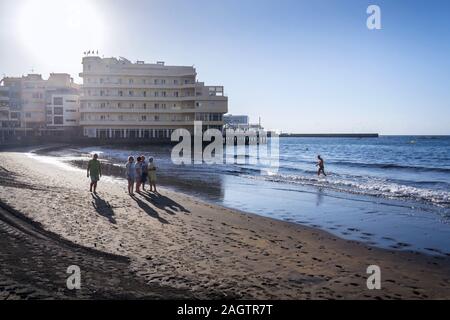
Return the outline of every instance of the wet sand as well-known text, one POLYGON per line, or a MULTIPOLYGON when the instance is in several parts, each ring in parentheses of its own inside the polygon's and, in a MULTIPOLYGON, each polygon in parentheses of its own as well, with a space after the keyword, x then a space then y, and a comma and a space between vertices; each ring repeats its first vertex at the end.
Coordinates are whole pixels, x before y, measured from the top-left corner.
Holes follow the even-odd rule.
MULTIPOLYGON (((159 194, 145 193, 131 197, 126 194, 126 182, 118 183, 117 179, 105 177, 100 181, 97 196, 88 192, 89 182, 84 171, 40 156, 31 157, 21 152, 1 152, 0 157, 0 201, 20 213, 15 215, 15 225, 2 217, 0 225, 0 260, 4 269, 0 279, 0 296, 14 298, 41 297, 54 298, 121 298, 172 298, 176 297, 213 299, 218 298, 273 299, 450 299, 450 258, 436 257, 415 253, 377 249, 352 241, 343 240, 320 230, 240 212, 205 203, 196 198, 164 189, 159 194), (85 272, 85 285, 76 293, 68 292, 65 285, 67 263, 76 264, 82 260, 81 273, 85 272), (373 263, 381 267, 382 290, 368 290, 366 286, 366 268, 373 263), (20 229, 32 228, 47 236, 42 239, 20 229), (36 291, 20 294, 22 286, 36 291)), ((4 217, 8 214, 2 211, 0 215, 4 217)))

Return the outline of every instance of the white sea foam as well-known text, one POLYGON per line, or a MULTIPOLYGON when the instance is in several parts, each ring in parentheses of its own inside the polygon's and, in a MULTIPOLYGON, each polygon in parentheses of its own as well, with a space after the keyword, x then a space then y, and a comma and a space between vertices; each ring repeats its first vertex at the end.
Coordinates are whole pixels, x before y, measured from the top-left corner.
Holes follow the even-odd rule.
POLYGON ((296 175, 279 174, 275 175, 242 175, 248 178, 255 179, 264 179, 262 180, 284 183, 288 183, 321 187, 325 187, 333 190, 365 195, 387 197, 385 198, 410 199, 432 203, 444 207, 450 207, 450 192, 429 189, 403 185, 372 177, 368 178, 362 178, 358 179, 349 177, 340 177, 332 176, 324 177, 304 176, 296 175))

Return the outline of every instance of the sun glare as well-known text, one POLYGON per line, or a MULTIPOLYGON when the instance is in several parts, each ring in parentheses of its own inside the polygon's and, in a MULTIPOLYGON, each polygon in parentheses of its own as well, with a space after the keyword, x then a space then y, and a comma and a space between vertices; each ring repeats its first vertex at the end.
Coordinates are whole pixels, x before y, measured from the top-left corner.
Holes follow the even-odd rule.
POLYGON ((42 63, 51 64, 60 60, 67 60, 67 56, 71 57, 80 56, 84 50, 102 50, 105 42, 105 32, 104 21, 92 1, 86 0, 25 0, 20 9, 17 19, 20 42, 25 46, 28 54, 32 55, 42 63))

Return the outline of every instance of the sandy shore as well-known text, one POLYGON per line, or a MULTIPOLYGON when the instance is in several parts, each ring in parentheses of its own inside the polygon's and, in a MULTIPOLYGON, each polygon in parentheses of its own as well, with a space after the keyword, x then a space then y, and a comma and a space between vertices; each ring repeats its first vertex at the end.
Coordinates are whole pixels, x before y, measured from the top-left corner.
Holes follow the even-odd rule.
MULTIPOLYGON (((17 152, 0 152, 0 201, 32 220, 35 228, 70 241, 72 246, 52 236, 41 243, 39 239, 16 235, 14 246, 0 245, 0 260, 4 270, 0 279, 0 297, 7 294, 22 298, 28 294, 16 295, 14 290, 25 284, 34 286, 37 297, 73 297, 92 298, 97 287, 106 287, 101 297, 187 298, 310 299, 332 298, 341 299, 450 298, 450 258, 426 256, 421 254, 377 249, 355 242, 343 240, 324 232, 310 228, 239 212, 207 204, 197 199, 161 188, 159 195, 145 193, 132 198, 126 194, 126 184, 106 176, 100 181, 97 197, 88 192, 88 180, 83 170, 42 160, 40 156, 30 156, 17 152), (76 294, 68 293, 65 287, 65 266, 72 261, 86 271, 83 288, 76 294), (368 290, 366 286, 366 267, 373 264, 381 266, 382 290, 368 290), (43 268, 37 270, 33 258, 48 264, 47 257, 53 256, 51 266, 58 269, 59 275, 46 277, 43 268), (117 287, 115 295, 112 283, 129 283, 117 287), (29 250, 27 257, 31 262, 27 264, 22 253, 29 250), (17 272, 25 272, 29 277, 21 277, 17 272), (38 247, 26 249, 27 243, 38 247), (110 254, 103 257, 99 251, 110 254), (39 273, 40 283, 34 276, 39 273)), ((12 241, 5 230, 12 227, 5 219, 0 226, 1 242, 6 244, 12 241)), ((20 219, 24 225, 30 226, 30 222, 20 219)))

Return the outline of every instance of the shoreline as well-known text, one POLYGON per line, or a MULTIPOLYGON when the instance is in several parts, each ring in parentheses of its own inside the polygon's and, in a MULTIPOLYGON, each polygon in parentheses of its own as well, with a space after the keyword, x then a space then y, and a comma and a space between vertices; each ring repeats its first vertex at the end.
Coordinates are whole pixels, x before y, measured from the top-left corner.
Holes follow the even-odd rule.
POLYGON ((99 200, 93 199, 87 191, 88 185, 82 170, 66 172, 61 168, 25 157, 23 153, 1 152, 2 167, 15 175, 8 185, 2 177, 0 200, 50 231, 78 245, 126 257, 131 260, 129 268, 135 273, 135 277, 151 285, 166 286, 191 293, 195 296, 208 297, 212 291, 221 293, 225 297, 265 299, 344 299, 384 299, 407 298, 420 299, 435 298, 442 299, 450 297, 450 259, 406 251, 393 251, 371 247, 353 240, 345 240, 321 230, 240 211, 207 203, 197 198, 162 188, 160 197, 150 194, 143 194, 133 200, 125 194, 125 188, 106 176, 99 184, 99 200), (366 267, 372 264, 379 264, 382 270, 383 290, 367 290, 366 285, 366 267), (18 198, 27 199, 26 204, 20 202, 18 198), (25 167, 28 174, 20 174, 25 167), (74 196, 76 201, 64 192, 74 196))
MULTIPOLYGON (((196 198, 213 205, 265 217, 270 217, 280 221, 286 221, 326 231, 342 239, 358 241, 374 247, 397 250, 425 253, 431 255, 449 256, 446 224, 437 219, 429 220, 429 211, 436 217, 442 214, 439 207, 425 202, 421 203, 411 199, 395 199, 382 196, 378 197, 349 190, 337 190, 331 186, 320 187, 312 185, 304 185, 299 187, 295 184, 286 184, 255 179, 248 180, 235 173, 229 174, 228 170, 220 171, 205 170, 202 177, 202 170, 197 170, 193 167, 186 168, 186 171, 167 162, 165 150, 157 150, 155 154, 162 163, 158 178, 159 184, 172 191, 196 198), (416 215, 416 223, 402 219, 406 215, 416 215), (246 186, 255 191, 246 195, 246 186), (291 208, 278 199, 282 199, 292 204, 291 208), (417 219, 426 224, 422 230, 417 219), (426 236, 433 231, 433 237, 426 236), (402 227, 396 229, 397 225, 402 227)), ((48 152, 47 155, 60 159, 62 163, 84 169, 90 157, 86 152, 92 152, 96 148, 79 149, 75 146, 54 152, 48 152)), ((109 149, 98 148, 98 152, 102 152, 104 174, 123 179, 124 174, 120 157, 109 149)), ((128 156, 122 153, 122 157, 128 156)))

